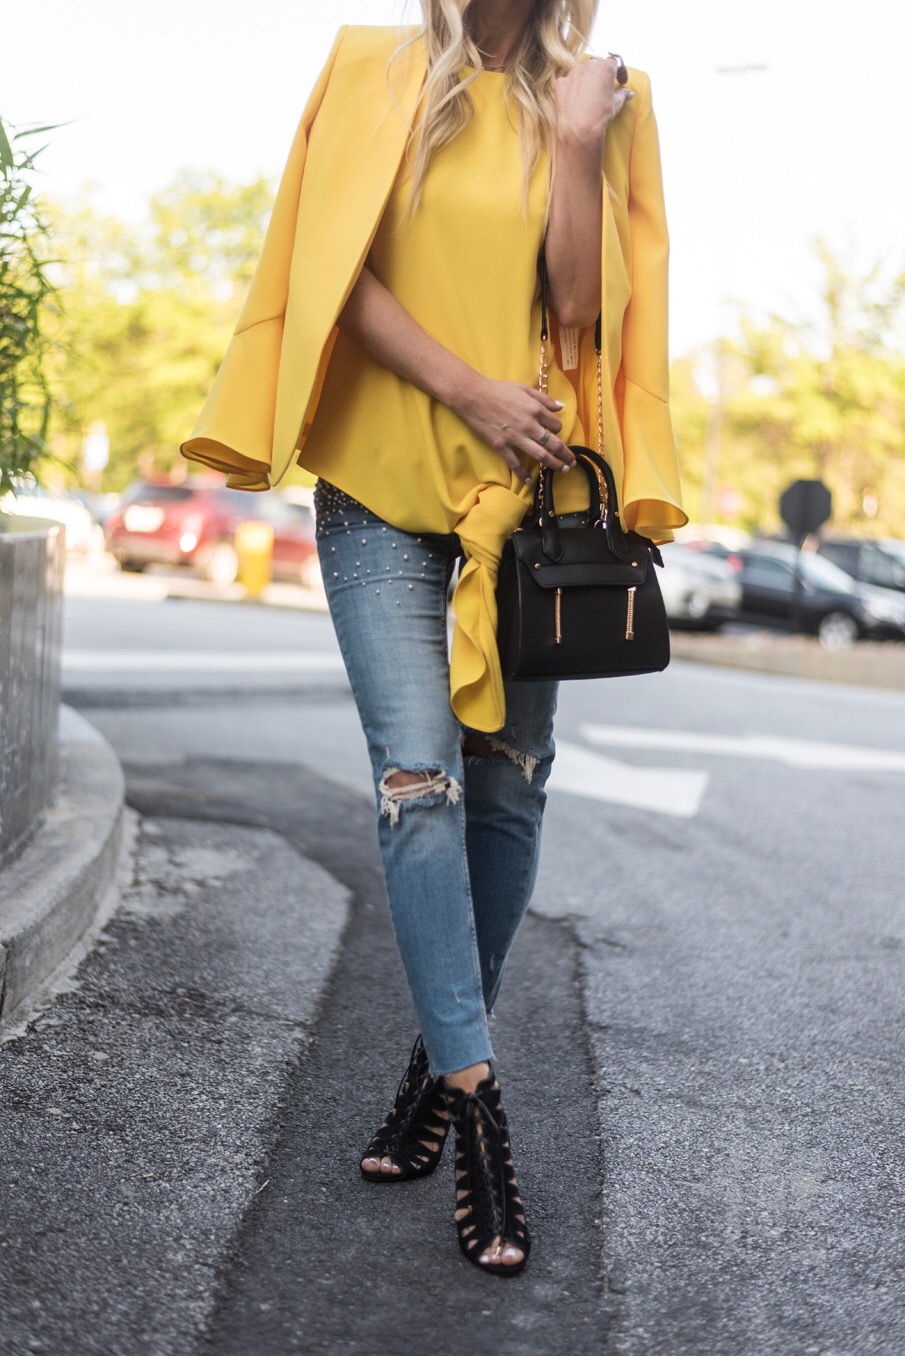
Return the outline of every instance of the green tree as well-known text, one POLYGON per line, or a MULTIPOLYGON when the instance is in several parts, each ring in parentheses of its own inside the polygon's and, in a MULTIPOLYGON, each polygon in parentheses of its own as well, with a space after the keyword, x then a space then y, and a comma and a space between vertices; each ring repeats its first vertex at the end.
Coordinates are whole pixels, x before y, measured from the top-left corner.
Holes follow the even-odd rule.
POLYGON ((47 261, 47 227, 40 206, 32 195, 31 172, 40 149, 25 149, 25 142, 50 128, 25 129, 10 136, 0 120, 0 493, 11 488, 11 477, 25 474, 45 448, 50 411, 50 394, 46 371, 48 347, 47 321, 54 305, 54 289, 49 277, 47 261))
MULTIPOLYGON (((774 316, 766 326, 743 321, 738 339, 724 342, 723 354, 719 483, 737 489, 743 505, 736 519, 740 525, 770 530, 780 526, 776 502, 783 488, 795 478, 823 478, 834 495, 834 527, 883 535, 901 534, 905 511, 905 363, 901 331, 905 303, 905 272, 891 279, 877 267, 866 275, 852 274, 824 245, 818 245, 824 276, 819 320, 807 326, 774 316)), ((674 369, 679 393, 675 414, 681 442, 687 443, 693 502, 705 457, 707 435, 700 427, 703 397, 687 363, 674 369)), ((704 401, 712 424, 713 403, 704 401)))
POLYGON ((261 249, 262 233, 274 192, 267 180, 259 178, 249 185, 230 185, 220 175, 183 172, 164 190, 153 197, 150 204, 151 238, 146 263, 148 285, 159 289, 193 285, 210 295, 227 302, 248 288, 261 249))
POLYGON ((165 472, 182 465, 177 447, 190 430, 222 359, 261 245, 270 193, 264 181, 232 188, 215 176, 182 176, 151 202, 148 223, 135 230, 84 205, 78 212, 58 213, 58 231, 65 263, 61 285, 66 297, 65 325, 53 376, 58 398, 53 445, 60 456, 77 463, 83 441, 92 424, 103 421, 110 440, 110 461, 103 484, 117 490, 139 475, 165 472))
POLYGON ((712 406, 701 390, 701 355, 693 353, 673 361, 670 374, 671 408, 682 475, 685 508, 693 522, 701 519, 701 496, 704 473, 705 448, 712 406))

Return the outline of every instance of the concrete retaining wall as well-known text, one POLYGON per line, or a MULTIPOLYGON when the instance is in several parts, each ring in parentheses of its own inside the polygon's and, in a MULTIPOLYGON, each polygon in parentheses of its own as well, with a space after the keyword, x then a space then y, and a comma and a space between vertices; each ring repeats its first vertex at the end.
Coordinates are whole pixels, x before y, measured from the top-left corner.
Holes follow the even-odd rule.
POLYGON ((0 868, 14 858, 42 822, 55 797, 59 779, 58 715, 59 708, 64 534, 63 526, 0 514, 0 868))
POLYGON ((58 798, 34 835, 0 875, 0 1040, 40 1001, 48 985, 80 959, 116 903, 115 889, 123 826, 124 778, 114 751, 92 726, 65 705, 60 710, 61 777, 58 798))

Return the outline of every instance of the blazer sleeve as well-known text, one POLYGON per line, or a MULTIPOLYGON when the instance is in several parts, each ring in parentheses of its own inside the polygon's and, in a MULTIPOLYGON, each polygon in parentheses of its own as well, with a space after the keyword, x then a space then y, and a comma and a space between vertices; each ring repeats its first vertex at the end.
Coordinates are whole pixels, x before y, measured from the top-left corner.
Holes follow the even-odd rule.
POLYGON ((261 491, 270 488, 277 382, 302 179, 311 131, 334 67, 347 27, 340 28, 332 49, 304 109, 279 186, 258 265, 226 354, 190 438, 181 447, 183 456, 227 474, 229 487, 261 491))
POLYGON ((649 79, 645 74, 637 96, 640 105, 631 148, 628 210, 632 260, 631 295, 623 320, 621 382, 623 448, 624 452, 623 515, 626 526, 660 541, 672 539, 672 530, 688 521, 681 505, 681 490, 674 434, 669 409, 668 304, 668 266, 669 248, 657 126, 651 100, 649 79))

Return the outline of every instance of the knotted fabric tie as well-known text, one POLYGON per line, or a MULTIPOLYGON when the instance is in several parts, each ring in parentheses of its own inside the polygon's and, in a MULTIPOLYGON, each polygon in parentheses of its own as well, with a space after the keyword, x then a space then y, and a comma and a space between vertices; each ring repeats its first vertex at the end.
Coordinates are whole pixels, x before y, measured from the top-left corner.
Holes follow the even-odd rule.
POLYGON ((505 699, 496 637, 497 621, 496 585, 503 545, 524 517, 528 507, 525 498, 501 485, 486 484, 479 487, 476 499, 455 525, 466 558, 451 602, 456 621, 451 647, 450 680, 452 709, 463 725, 485 732, 497 732, 505 723, 505 699))

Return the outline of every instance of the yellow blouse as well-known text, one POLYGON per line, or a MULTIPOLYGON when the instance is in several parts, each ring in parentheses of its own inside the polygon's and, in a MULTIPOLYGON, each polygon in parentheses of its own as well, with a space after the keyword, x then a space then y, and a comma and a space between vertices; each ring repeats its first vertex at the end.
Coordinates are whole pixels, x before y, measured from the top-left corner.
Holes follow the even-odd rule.
MULTIPOLYGON (((543 236, 547 170, 545 161, 532 176, 526 211, 523 205, 523 175, 516 126, 505 97, 506 76, 482 70, 468 87, 474 106, 474 120, 430 163, 418 211, 410 216, 410 165, 403 163, 371 247, 367 265, 407 311, 437 341, 485 376, 533 384, 537 381, 541 317, 537 262, 543 236)), ((455 532, 481 484, 519 488, 505 462, 450 410, 370 358, 350 337, 340 330, 302 456, 305 467, 326 478, 404 531, 455 532)), ((553 359, 550 365, 550 394, 566 405, 561 415, 565 440, 581 441, 576 392, 553 359)))

